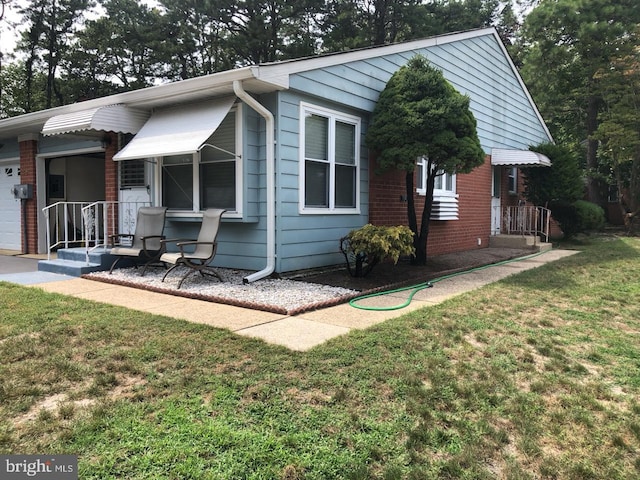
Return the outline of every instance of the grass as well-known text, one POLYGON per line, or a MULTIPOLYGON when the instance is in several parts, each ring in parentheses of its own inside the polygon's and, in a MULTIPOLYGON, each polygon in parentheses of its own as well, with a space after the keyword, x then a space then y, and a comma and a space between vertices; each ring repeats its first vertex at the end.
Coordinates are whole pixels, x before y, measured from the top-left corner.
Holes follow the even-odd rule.
POLYGON ((495 479, 630 479, 640 477, 640 238, 593 237, 568 246, 583 252, 513 277, 443 303, 334 340, 303 354, 212 328, 8 284, 0 284, 0 453, 66 453, 79 455, 80 479, 335 479, 495 479))

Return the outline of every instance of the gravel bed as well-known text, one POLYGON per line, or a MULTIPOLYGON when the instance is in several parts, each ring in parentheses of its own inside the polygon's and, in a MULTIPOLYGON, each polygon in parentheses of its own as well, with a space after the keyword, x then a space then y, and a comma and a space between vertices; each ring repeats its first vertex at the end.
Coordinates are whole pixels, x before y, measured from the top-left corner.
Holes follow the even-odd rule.
POLYGON ((243 278, 254 272, 243 270, 216 268, 216 270, 225 281, 221 282, 212 277, 203 277, 197 273, 187 278, 180 289, 176 288, 186 269, 180 267, 175 270, 162 282, 166 270, 155 268, 148 270, 144 277, 134 268, 116 269, 111 275, 107 272, 96 272, 84 275, 84 278, 148 290, 204 300, 291 315, 319 308, 343 303, 361 294, 361 292, 344 288, 284 279, 262 279, 249 284, 243 284, 243 278))

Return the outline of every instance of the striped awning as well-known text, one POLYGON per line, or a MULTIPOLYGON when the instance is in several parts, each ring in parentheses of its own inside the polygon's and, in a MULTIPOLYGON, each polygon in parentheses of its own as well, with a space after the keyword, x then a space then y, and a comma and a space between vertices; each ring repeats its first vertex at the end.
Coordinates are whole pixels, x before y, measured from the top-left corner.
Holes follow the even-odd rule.
POLYGON ((41 133, 46 136, 75 133, 90 131, 98 131, 135 134, 141 129, 149 117, 149 113, 144 111, 130 108, 120 104, 116 104, 83 110, 77 112, 58 115, 49 118, 44 125, 41 133))
POLYGON ((491 154, 491 164, 495 166, 504 166, 527 167, 543 166, 550 167, 551 165, 551 160, 543 154, 528 150, 503 149, 493 148, 491 154))

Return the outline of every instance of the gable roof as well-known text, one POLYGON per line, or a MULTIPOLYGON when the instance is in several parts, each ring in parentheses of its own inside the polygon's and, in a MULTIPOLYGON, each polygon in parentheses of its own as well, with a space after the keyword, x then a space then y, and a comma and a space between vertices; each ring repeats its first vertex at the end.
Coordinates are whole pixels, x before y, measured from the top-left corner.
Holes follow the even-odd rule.
POLYGON ((217 97, 233 94, 233 81, 242 81, 245 91, 258 94, 288 89, 290 77, 296 74, 351 62, 427 48, 477 37, 490 36, 495 38, 543 128, 551 139, 550 134, 526 87, 494 27, 442 35, 414 41, 310 57, 244 67, 171 83, 163 84, 142 89, 118 94, 0 120, 0 137, 8 137, 26 133, 41 133, 44 124, 54 116, 68 115, 117 104, 149 112, 154 109, 181 103, 197 102, 217 97))

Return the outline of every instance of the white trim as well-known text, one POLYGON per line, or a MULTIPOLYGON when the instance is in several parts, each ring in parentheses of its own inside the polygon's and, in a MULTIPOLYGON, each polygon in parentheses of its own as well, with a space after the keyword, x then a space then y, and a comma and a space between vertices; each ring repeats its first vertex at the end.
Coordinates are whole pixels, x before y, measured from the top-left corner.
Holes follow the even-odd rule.
POLYGON ((300 102, 299 113, 299 201, 298 209, 300 215, 310 214, 315 215, 321 214, 342 215, 349 215, 360 214, 360 189, 361 161, 360 157, 361 147, 361 117, 305 102, 300 102), (305 117, 307 113, 314 114, 329 119, 328 157, 327 162, 329 166, 329 190, 328 195, 329 203, 328 207, 305 207, 306 190, 305 185, 306 174, 305 137, 306 132, 305 117), (337 120, 354 126, 355 167, 355 207, 335 207, 335 189, 336 185, 335 172, 335 124, 337 120))

